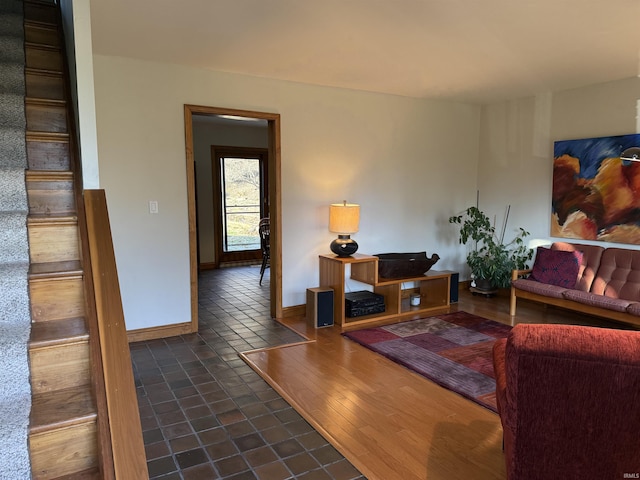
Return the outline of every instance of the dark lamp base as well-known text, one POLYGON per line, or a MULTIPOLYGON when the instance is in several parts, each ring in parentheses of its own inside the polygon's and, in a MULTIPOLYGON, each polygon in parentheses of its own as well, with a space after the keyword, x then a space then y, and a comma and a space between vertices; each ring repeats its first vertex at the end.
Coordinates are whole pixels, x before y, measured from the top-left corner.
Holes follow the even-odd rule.
POLYGON ((350 256, 357 251, 358 245, 356 241, 350 238, 350 235, 339 235, 337 239, 333 240, 330 246, 331 251, 339 257, 346 257, 350 256))

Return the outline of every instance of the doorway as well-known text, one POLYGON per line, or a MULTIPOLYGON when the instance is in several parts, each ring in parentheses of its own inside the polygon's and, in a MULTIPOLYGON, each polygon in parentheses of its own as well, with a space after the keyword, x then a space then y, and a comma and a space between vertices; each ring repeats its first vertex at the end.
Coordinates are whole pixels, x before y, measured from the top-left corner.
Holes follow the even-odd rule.
POLYGON ((189 229, 190 261, 191 321, 192 331, 197 331, 198 325, 198 263, 197 212, 193 120, 193 115, 218 116, 227 116, 265 120, 268 126, 268 141, 267 154, 269 159, 265 173, 268 191, 267 204, 270 220, 270 313, 273 318, 282 318, 282 285, 281 264, 282 260, 281 241, 281 190, 280 167, 281 163, 280 154, 280 114, 191 105, 184 105, 185 121, 185 135, 189 229))

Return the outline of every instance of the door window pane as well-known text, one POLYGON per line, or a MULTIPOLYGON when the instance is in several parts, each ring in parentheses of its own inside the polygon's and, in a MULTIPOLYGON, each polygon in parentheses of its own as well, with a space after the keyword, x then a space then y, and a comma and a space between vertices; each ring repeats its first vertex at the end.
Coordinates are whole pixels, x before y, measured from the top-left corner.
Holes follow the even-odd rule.
POLYGON ((247 250, 255 250, 260 248, 260 241, 257 228, 260 219, 261 189, 260 161, 256 158, 221 158, 221 170, 223 210, 223 252, 231 252, 247 250))

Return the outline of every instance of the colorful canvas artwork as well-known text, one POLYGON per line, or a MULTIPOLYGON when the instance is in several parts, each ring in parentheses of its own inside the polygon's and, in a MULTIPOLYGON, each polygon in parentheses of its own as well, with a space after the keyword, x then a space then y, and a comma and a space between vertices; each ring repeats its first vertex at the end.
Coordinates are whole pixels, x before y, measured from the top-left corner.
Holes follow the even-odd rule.
POLYGON ((631 147, 640 147, 640 134, 625 135, 575 140, 558 141, 554 143, 551 231, 551 236, 557 237, 631 244, 640 244, 640 162, 620 159, 622 152, 631 147))

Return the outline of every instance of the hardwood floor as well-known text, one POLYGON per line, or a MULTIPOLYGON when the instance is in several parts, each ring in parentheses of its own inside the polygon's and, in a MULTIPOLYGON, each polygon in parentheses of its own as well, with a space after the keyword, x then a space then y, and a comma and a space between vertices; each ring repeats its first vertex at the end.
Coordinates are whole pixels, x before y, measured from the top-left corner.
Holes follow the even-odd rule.
MULTIPOLYGON (((243 358, 315 428, 370 480, 411 479, 448 480, 454 478, 471 478, 475 480, 506 479, 502 448, 502 429, 497 415, 342 337, 338 327, 316 329, 307 326, 303 318, 288 319, 286 325, 308 338, 308 342, 244 353, 243 358)), ((520 300, 515 323, 565 323, 624 328, 622 325, 541 306, 520 300)), ((511 325, 508 292, 502 292, 494 298, 475 297, 463 289, 458 303, 451 307, 451 311, 462 310, 511 325)))

